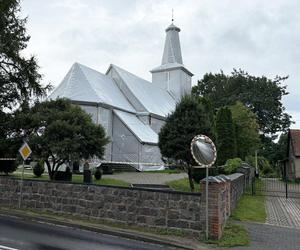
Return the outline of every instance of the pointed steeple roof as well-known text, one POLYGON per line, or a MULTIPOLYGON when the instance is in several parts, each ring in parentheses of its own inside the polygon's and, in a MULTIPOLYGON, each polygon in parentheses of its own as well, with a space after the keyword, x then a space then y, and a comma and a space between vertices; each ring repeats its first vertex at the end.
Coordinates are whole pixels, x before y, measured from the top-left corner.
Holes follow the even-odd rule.
POLYGON ((176 63, 183 64, 182 58, 181 51, 179 36, 180 29, 172 23, 172 24, 167 27, 166 32, 166 37, 164 51, 162 59, 162 65, 172 63, 176 63))
POLYGON ((162 60, 162 62, 160 66, 154 68, 150 71, 151 73, 160 72, 177 69, 179 68, 186 72, 188 75, 193 76, 193 75, 183 64, 180 42, 179 37, 180 28, 179 28, 172 23, 166 28, 166 36, 163 55, 162 60))

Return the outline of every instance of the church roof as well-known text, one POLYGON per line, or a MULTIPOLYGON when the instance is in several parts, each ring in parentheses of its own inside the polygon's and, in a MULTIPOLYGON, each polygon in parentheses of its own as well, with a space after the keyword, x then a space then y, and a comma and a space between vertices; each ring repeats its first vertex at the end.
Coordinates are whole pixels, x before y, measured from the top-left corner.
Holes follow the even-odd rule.
POLYGON ((49 97, 51 99, 55 99, 59 97, 69 98, 74 101, 90 102, 97 103, 104 103, 109 105, 115 107, 133 112, 135 112, 134 108, 131 105, 115 83, 110 77, 103 74, 90 68, 85 66, 75 62, 61 83, 53 92, 49 97))
POLYGON ((121 68, 114 65, 111 65, 117 72, 121 78, 125 83, 133 94, 146 109, 150 113, 159 115, 165 117, 169 114, 175 109, 176 103, 175 99, 168 93, 168 91, 158 87, 152 83, 145 80, 121 68))
POLYGON ((123 112, 118 110, 114 110, 114 112, 120 119, 131 132, 136 135, 137 138, 142 142, 153 144, 157 144, 158 142, 158 135, 152 130, 150 126, 145 124, 140 120, 133 114, 127 112, 123 112))

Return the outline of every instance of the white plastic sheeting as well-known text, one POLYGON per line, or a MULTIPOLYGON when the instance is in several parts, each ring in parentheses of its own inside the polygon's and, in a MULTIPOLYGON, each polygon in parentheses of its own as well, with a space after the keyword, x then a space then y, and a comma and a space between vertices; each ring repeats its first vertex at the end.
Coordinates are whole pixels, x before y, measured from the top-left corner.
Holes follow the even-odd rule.
POLYGON ((98 111, 96 106, 80 105, 80 106, 84 111, 90 115, 94 123, 98 124, 98 111))
POLYGON ((118 116, 114 115, 113 120, 113 140, 112 159, 113 161, 122 162, 140 162, 140 153, 139 146, 140 148, 140 143, 132 131, 131 131, 126 127, 124 123, 118 116))
POLYGON ((70 99, 74 101, 78 101, 98 103, 104 103, 114 107, 120 108, 131 112, 135 112, 135 110, 122 93, 114 81, 110 77, 78 63, 74 63, 66 76, 63 80, 61 84, 57 87, 49 97, 51 99, 55 99, 58 97, 65 97, 70 99))
POLYGON ((180 43, 179 39, 179 35, 180 29, 177 27, 172 23, 166 30, 166 37, 164 51, 162 59, 162 64, 174 63, 178 63, 182 64, 183 63, 182 59, 180 43))
POLYGON ((175 99, 165 90, 156 86, 151 83, 123 69, 114 65, 110 66, 113 67, 119 75, 120 77, 125 83, 129 89, 137 99, 146 109, 150 113, 159 115, 165 118, 169 114, 175 109, 176 103, 175 99))
POLYGON ((161 156, 160 151, 157 145, 155 145, 143 144, 141 148, 141 157, 143 161, 142 162, 140 165, 139 163, 139 170, 142 171, 160 170, 164 170, 165 168, 161 159, 161 156), (142 163, 147 163, 151 163, 160 164, 162 165, 144 165, 142 163))
POLYGON ((157 133, 154 132, 149 125, 144 124, 141 120, 138 119, 136 115, 127 112, 123 112, 118 110, 114 110, 114 112, 122 121, 129 129, 133 134, 135 134, 139 141, 147 143, 157 144, 158 142, 158 137, 157 133))
POLYGON ((146 126, 135 116, 130 114, 129 120, 126 113, 118 111, 114 111, 115 115, 113 125, 113 142, 112 159, 113 161, 124 162, 129 163, 127 162, 139 163, 131 165, 141 171, 154 170, 159 170, 164 169, 161 158, 158 146, 152 144, 142 143, 136 134, 138 134, 141 128, 136 129, 138 124, 138 126, 146 126), (153 163, 153 165, 143 165, 143 163, 153 163), (130 130, 128 124, 132 125, 130 130), (126 118, 127 123, 123 122, 126 118))
POLYGON ((151 123, 150 125, 153 131, 154 130, 158 135, 165 122, 165 121, 151 117, 151 123))

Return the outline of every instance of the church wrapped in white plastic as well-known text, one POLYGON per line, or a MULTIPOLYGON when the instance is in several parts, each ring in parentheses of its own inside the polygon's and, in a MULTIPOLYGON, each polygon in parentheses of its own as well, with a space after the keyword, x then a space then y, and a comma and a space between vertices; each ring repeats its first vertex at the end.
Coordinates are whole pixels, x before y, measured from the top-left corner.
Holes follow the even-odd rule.
POLYGON ((110 138, 110 142, 106 147, 104 160, 110 162, 131 162, 133 167, 141 171, 163 169, 163 164, 158 144, 158 134, 166 119, 167 115, 174 111, 176 104, 184 94, 191 92, 191 79, 193 75, 183 64, 179 36, 180 29, 172 23, 166 30, 166 37, 161 65, 151 70, 152 78, 152 83, 133 74, 118 66, 111 64, 105 74, 75 62, 60 84, 49 97, 49 99, 64 98, 68 98, 74 103, 81 106, 87 112, 91 115, 94 122, 103 126, 107 134, 110 138))

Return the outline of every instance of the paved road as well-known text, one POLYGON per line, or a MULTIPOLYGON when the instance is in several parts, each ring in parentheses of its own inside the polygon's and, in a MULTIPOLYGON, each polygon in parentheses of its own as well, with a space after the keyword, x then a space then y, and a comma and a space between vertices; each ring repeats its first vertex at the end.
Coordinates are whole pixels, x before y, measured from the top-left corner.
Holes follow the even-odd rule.
POLYGON ((230 248, 233 250, 300 250, 300 231, 299 229, 283 227, 276 226, 263 224, 249 223, 243 223, 248 230, 251 239, 250 246, 246 247, 238 247, 230 248))
POLYGON ((17 218, 0 215, 0 250, 70 250, 85 250, 83 249, 92 250, 130 250, 156 250, 169 249, 165 247, 147 243, 101 234, 82 230, 42 223, 27 221, 17 218))

